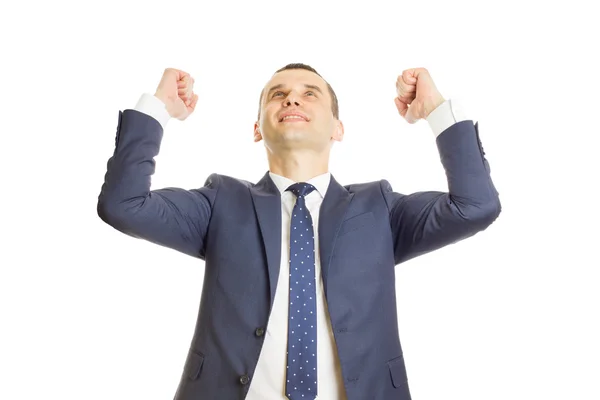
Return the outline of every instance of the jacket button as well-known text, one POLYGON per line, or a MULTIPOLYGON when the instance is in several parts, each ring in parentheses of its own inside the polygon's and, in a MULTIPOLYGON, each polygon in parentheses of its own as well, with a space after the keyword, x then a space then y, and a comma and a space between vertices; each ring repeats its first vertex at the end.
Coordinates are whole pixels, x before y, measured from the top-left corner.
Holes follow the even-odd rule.
POLYGON ((257 328, 255 332, 256 336, 260 337, 263 336, 264 333, 264 329, 262 328, 257 328))
POLYGON ((246 375, 242 375, 239 379, 241 384, 246 385, 249 381, 249 377, 246 375))

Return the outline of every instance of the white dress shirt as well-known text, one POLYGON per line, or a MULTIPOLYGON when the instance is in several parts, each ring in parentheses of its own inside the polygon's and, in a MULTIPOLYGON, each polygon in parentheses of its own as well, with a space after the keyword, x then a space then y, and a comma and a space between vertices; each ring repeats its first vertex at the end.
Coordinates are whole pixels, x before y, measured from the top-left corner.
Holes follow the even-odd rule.
MULTIPOLYGON (((266 329, 264 342, 255 371, 251 380, 246 400, 287 400, 285 393, 286 380, 289 276, 289 257, 291 214, 296 199, 295 194, 285 190, 295 182, 285 177, 270 172, 270 176, 281 193, 282 226, 280 271, 272 309, 266 329)), ((346 396, 334 338, 322 284, 318 233, 319 211, 330 182, 331 174, 328 172, 308 180, 317 189, 305 197, 307 207, 313 220, 315 255, 317 330, 317 366, 318 392, 317 399, 334 400, 346 400, 346 396)), ((427 121, 436 137, 452 124, 466 119, 456 101, 447 100, 428 116, 427 121)), ((144 93, 134 108, 156 119, 164 128, 170 118, 162 101, 152 95, 144 93)))

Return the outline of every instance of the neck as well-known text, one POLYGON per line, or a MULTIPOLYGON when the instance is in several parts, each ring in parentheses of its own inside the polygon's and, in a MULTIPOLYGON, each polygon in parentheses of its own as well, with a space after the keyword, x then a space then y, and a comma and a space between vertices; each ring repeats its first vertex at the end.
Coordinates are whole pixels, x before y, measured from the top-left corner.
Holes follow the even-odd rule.
POLYGON ((270 172, 283 176, 296 182, 306 182, 315 177, 323 174, 329 171, 328 164, 329 158, 329 154, 318 154, 313 151, 303 150, 296 150, 294 151, 278 152, 278 154, 267 152, 270 172))

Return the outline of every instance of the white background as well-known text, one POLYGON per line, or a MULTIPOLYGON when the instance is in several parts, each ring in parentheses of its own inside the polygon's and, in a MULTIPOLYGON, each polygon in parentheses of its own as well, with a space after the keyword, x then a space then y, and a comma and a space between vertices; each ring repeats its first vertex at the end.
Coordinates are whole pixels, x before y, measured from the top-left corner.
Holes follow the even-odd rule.
POLYGON ((275 70, 291 62, 309 63, 330 82, 337 94, 346 137, 333 148, 330 170, 341 184, 388 179, 397 192, 448 189, 431 130, 424 120, 410 126, 398 114, 394 104, 396 78, 406 68, 427 67, 444 97, 458 99, 469 116, 480 123, 480 134, 504 210, 494 225, 472 238, 396 267, 400 332, 413 400, 455 399, 460 400, 600 399, 599 257, 598 122, 599 75, 597 15, 581 1, 423 2, 263 2, 171 2, 127 1, 112 5, 101 2, 36 2, 2 5, 0 29, 2 46, 0 111, 2 128, 1 166, 0 399, 164 400, 173 398, 196 321, 204 269, 203 262, 117 232, 96 215, 97 199, 113 149, 119 110, 133 108, 142 93, 153 93, 166 66, 192 73, 200 98, 196 112, 185 122, 171 120, 167 126, 151 187, 199 188, 212 171, 257 182, 268 169, 263 144, 251 141, 260 91, 275 70))

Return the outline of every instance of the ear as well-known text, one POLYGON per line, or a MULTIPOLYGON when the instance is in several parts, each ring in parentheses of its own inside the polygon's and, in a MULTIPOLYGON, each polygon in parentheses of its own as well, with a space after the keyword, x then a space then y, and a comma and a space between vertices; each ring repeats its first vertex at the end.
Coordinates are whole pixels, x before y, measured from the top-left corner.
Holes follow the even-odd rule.
POLYGON ((343 124, 341 120, 337 120, 336 123, 336 127, 332 136, 333 140, 341 142, 343 140, 344 132, 344 128, 343 124))
POLYGON ((259 127, 258 122, 255 122, 254 127, 254 142, 259 142, 261 139, 262 141, 262 135, 261 135, 259 127))

